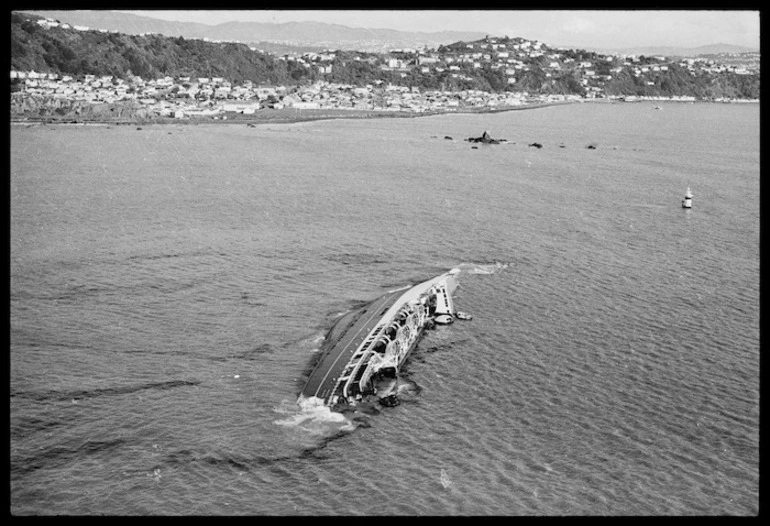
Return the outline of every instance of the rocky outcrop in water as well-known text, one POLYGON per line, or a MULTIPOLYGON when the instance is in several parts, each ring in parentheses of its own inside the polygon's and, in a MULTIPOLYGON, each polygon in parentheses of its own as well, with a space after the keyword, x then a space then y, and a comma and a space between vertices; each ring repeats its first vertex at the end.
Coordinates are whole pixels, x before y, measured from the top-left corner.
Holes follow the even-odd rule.
POLYGON ((474 143, 493 144, 499 144, 502 142, 506 142, 506 139, 501 139, 497 140, 491 138, 487 131, 484 131, 481 137, 469 137, 466 141, 474 143))

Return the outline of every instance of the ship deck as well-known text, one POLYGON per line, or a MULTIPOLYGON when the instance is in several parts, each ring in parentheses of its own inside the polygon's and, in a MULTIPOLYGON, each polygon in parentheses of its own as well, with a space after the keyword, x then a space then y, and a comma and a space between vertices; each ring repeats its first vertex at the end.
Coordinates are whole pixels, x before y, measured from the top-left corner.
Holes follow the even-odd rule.
POLYGON ((402 290, 392 291, 356 311, 346 314, 331 330, 324 345, 323 355, 313 371, 310 375, 306 384, 302 391, 302 395, 306 397, 319 397, 326 401, 332 394, 337 381, 357 349, 385 314, 405 292, 402 290))

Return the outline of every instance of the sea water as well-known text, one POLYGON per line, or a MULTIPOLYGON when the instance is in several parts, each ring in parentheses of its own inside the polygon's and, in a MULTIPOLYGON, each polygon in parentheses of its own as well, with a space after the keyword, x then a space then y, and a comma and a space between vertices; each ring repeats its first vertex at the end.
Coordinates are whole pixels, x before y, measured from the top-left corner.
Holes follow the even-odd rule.
POLYGON ((759 105, 672 104, 579 104, 483 115, 448 115, 409 119, 337 120, 278 125, 10 126, 10 512, 23 515, 754 515, 759 505, 759 105), (401 378, 401 406, 363 413, 336 414, 321 406, 296 404, 304 373, 337 316, 387 290, 424 280, 454 267, 461 268, 454 304, 474 318, 427 332, 412 355, 401 378), (485 132, 507 142, 478 146, 463 140, 485 132), (679 204, 688 185, 695 196, 690 211, 679 204))

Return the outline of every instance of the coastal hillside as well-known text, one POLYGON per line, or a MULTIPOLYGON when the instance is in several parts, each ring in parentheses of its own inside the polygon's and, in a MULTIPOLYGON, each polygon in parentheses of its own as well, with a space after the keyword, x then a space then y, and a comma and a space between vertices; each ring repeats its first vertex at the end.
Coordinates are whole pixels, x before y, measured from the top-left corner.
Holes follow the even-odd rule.
POLYGON ((11 70, 33 71, 63 75, 110 75, 121 78, 136 76, 151 78, 167 76, 220 76, 235 80, 249 79, 266 83, 285 83, 305 78, 308 72, 301 68, 297 72, 293 63, 277 60, 273 55, 253 51, 247 45, 233 43, 217 44, 195 39, 173 38, 156 35, 135 36, 115 32, 79 31, 67 26, 45 27, 37 23, 39 19, 13 13, 11 19, 11 70))
POLYGON ((77 77, 92 75, 120 78, 220 78, 233 83, 248 82, 259 85, 301 86, 321 81, 359 86, 389 84, 419 89, 474 90, 499 93, 512 92, 545 95, 573 95, 586 98, 632 96, 758 99, 759 95, 759 72, 736 65, 724 66, 713 60, 674 60, 664 57, 602 55, 593 52, 550 47, 544 43, 521 38, 491 37, 469 42, 461 41, 428 50, 396 50, 385 53, 340 50, 296 55, 273 55, 241 43, 149 35, 130 35, 106 30, 92 30, 22 13, 13 13, 11 17, 11 70, 77 77))

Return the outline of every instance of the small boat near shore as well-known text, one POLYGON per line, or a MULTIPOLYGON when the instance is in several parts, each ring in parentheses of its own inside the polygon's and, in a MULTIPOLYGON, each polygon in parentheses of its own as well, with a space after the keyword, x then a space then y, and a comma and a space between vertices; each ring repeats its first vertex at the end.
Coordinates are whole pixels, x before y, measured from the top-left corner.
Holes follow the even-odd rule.
POLYGON ((470 319, 470 315, 455 313, 452 295, 457 286, 456 277, 460 269, 452 270, 416 285, 390 291, 380 298, 342 316, 329 331, 321 350, 321 355, 301 392, 298 402, 313 399, 335 409, 363 402, 377 402, 386 406, 397 405, 395 386, 399 370, 421 337, 424 330, 438 324, 450 324, 456 315, 460 319, 470 319))

